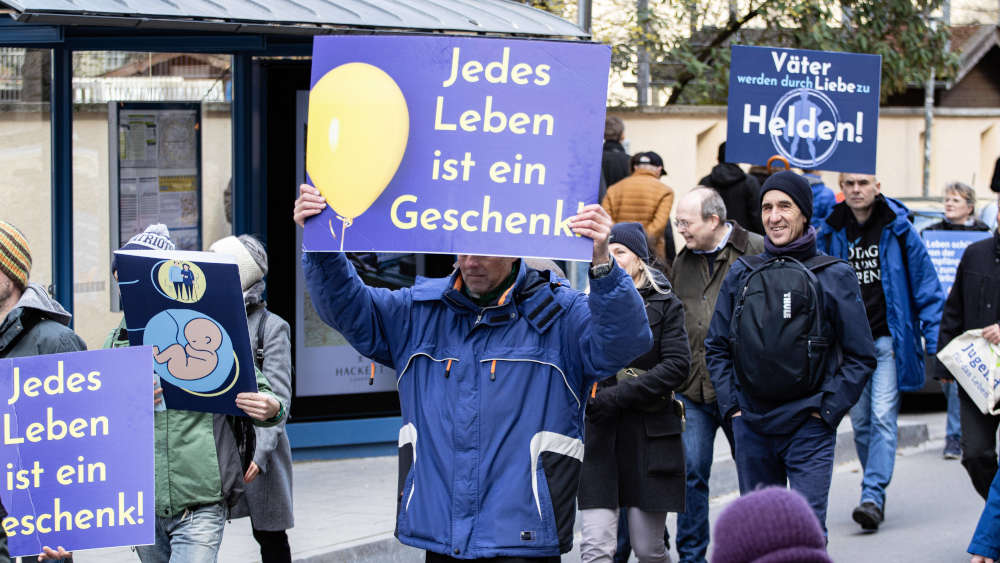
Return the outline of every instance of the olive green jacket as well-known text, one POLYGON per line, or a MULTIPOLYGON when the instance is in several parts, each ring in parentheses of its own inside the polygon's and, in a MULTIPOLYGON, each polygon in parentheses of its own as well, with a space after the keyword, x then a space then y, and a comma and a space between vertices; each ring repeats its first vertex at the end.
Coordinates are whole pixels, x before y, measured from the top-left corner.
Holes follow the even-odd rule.
POLYGON ((695 253, 685 247, 678 253, 673 265, 671 280, 674 292, 684 304, 686 328, 691 352, 690 375, 679 391, 697 403, 713 403, 717 398, 710 379, 705 360, 705 340, 721 286, 732 264, 743 255, 757 255, 764 251, 763 237, 746 230, 737 223, 729 221, 733 228, 728 240, 721 251, 715 257, 714 268, 710 276, 705 255, 695 253))
MULTIPOLYGON (((235 440, 224 415, 190 411, 168 409, 154 413, 156 511, 157 517, 171 517, 197 506, 225 501, 229 508, 235 507, 244 493, 243 473, 235 440)), ((255 370, 259 391, 275 397, 281 405, 279 412, 273 419, 264 422, 254 421, 256 426, 274 426, 285 417, 288 408, 274 394, 262 372, 255 370)), ((124 322, 107 337, 103 348, 128 347, 130 342, 123 336, 124 322)), ((246 516, 234 513, 230 517, 246 516)))

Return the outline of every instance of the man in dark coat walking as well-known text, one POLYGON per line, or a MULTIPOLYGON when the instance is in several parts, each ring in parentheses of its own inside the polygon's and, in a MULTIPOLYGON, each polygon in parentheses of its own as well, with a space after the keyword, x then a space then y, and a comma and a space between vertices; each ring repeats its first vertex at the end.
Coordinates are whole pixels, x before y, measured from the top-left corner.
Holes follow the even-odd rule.
MULTIPOLYGON (((0 220, 0 358, 11 358, 87 350, 86 345, 68 326, 72 316, 38 284, 29 282, 31 263, 30 249, 24 235, 11 224, 0 220)), ((0 526, 0 562, 9 561, 6 533, 0 526)), ((0 521, 8 514, 0 503, 0 521)))
MULTIPOLYGON (((818 374, 818 387, 801 397, 798 393, 784 400, 761 396, 761 390, 750 387, 743 371, 738 372, 734 356, 746 346, 752 347, 751 335, 730 333, 738 297, 753 272, 744 259, 733 264, 721 288, 706 342, 706 361, 718 399, 719 410, 732 420, 741 495, 748 493, 763 485, 787 485, 804 495, 824 528, 833 467, 837 425, 862 393, 876 365, 875 350, 856 276, 850 265, 838 261, 816 271, 820 326, 827 348, 841 353, 827 355, 818 374)), ((782 171, 770 177, 762 187, 761 212, 766 229, 765 251, 760 258, 804 262, 818 256, 815 229, 809 225, 812 209, 812 192, 805 179, 791 171, 782 171)), ((771 358, 762 353, 758 361, 768 370, 788 366, 784 358, 801 357, 807 342, 803 339, 798 350, 773 350, 771 358)), ((763 318, 759 333, 776 334, 785 327, 780 316, 763 318)), ((786 293, 782 316, 787 320, 804 313, 806 302, 794 308, 791 293, 786 293)), ((774 394, 785 389, 800 391, 789 378, 780 389, 773 386, 767 390, 774 394)))
POLYGON ((710 174, 700 180, 699 184, 716 189, 725 203, 728 219, 736 222, 742 227, 751 232, 763 235, 764 229, 761 220, 759 205, 760 199, 760 185, 754 177, 746 174, 737 164, 727 162, 725 158, 725 142, 719 145, 718 156, 718 164, 714 166, 710 174))

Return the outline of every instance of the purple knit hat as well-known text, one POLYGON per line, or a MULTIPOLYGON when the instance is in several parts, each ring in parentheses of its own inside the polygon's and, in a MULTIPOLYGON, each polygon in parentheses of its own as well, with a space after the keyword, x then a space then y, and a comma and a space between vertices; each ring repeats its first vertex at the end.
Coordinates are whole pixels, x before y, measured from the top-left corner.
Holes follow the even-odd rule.
POLYGON ((826 540, 818 520, 804 498, 798 493, 784 488, 772 487, 753 492, 734 501, 722 513, 716 522, 713 538, 712 563, 833 563, 826 551, 826 540))

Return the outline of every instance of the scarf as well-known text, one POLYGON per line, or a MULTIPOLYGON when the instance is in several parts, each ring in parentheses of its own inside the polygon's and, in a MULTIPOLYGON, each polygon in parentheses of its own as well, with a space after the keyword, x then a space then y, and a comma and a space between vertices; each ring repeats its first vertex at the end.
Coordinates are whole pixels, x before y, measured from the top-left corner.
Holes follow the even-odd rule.
POLYGON ((775 246, 768 237, 765 237, 765 252, 773 256, 787 256, 800 261, 804 261, 818 254, 816 246, 816 230, 813 226, 809 226, 807 231, 797 239, 781 247, 775 246))

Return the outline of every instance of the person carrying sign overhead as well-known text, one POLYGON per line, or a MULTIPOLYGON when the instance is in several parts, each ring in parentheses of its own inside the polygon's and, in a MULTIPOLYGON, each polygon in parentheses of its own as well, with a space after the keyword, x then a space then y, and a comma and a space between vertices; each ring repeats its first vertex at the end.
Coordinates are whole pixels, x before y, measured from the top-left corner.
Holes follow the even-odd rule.
MULTIPOLYGON (((575 499, 583 454, 583 412, 592 383, 611 376, 653 345, 643 302, 629 275, 611 259, 608 243, 612 220, 600 206, 588 205, 572 218, 569 226, 577 234, 594 240, 589 297, 568 287, 565 280, 526 266, 523 259, 459 254, 456 271, 448 278, 419 280, 414 287, 394 291, 366 286, 343 253, 303 253, 303 264, 307 286, 319 316, 347 339, 361 354, 396 370, 403 423, 398 436, 400 471, 396 536, 404 543, 427 551, 427 562, 468 559, 556 561, 572 547, 575 499)), ((302 184, 292 217, 299 226, 325 209, 327 202, 314 187, 302 184)))

